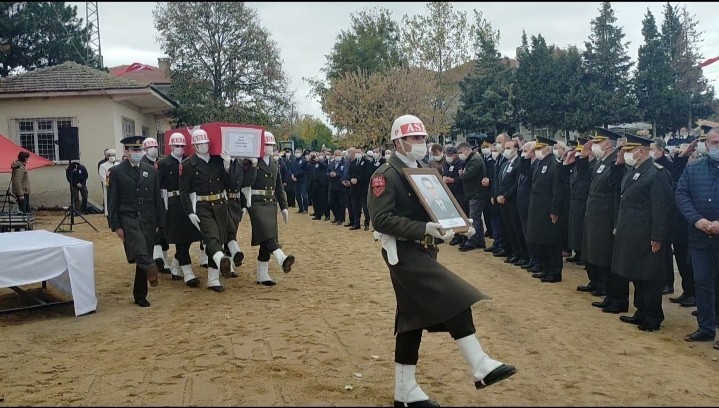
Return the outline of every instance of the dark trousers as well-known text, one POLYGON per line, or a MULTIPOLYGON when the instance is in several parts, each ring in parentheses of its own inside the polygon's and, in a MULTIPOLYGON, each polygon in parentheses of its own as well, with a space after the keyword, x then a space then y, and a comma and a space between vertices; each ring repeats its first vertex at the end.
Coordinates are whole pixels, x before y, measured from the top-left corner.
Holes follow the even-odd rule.
POLYGON ((639 280, 633 282, 635 290, 634 293, 634 305, 637 310, 634 316, 642 320, 644 325, 658 329, 664 318, 662 307, 662 290, 664 286, 664 281, 643 281, 639 280))
POLYGON ((327 186, 313 186, 311 193, 312 197, 313 208, 315 217, 320 217, 328 213, 327 192, 327 186))
POLYGON ((296 181, 294 185, 295 195, 299 211, 308 211, 308 195, 305 183, 304 181, 296 181))
MULTIPOLYGON (((423 329, 420 329, 396 334, 395 357, 395 362, 404 365, 416 365, 418 361, 419 351, 423 329)), ((454 340, 460 339, 476 333, 471 312, 469 308, 439 326, 433 326, 431 331, 448 331, 454 340)))
POLYGON ((174 256, 177 260, 180 266, 187 265, 191 264, 191 258, 189 252, 190 247, 192 243, 175 243, 175 252, 174 256))
POLYGON ((697 306, 697 320, 700 331, 712 335, 716 335, 717 311, 719 302, 717 300, 717 290, 719 278, 719 250, 713 249, 698 249, 690 248, 694 271, 695 289, 695 294, 697 306))
POLYGON ((665 251, 665 262, 666 266, 665 267, 667 272, 666 279, 664 282, 664 285, 673 289, 675 280, 674 267, 674 262, 672 252, 670 249, 669 251, 665 251))
POLYGON ((72 201, 72 205, 75 210, 79 212, 86 213, 87 211, 88 190, 85 184, 79 188, 75 185, 72 185, 71 188, 72 201))
POLYGON ((526 252, 526 244, 520 242, 520 238, 523 238, 519 219, 519 215, 516 208, 516 203, 508 201, 500 207, 503 223, 502 233, 505 239, 503 243, 506 245, 502 248, 508 253, 509 257, 516 256, 520 256, 522 250, 520 249, 524 246, 526 252))
POLYGON ((605 282, 605 294, 607 299, 613 307, 619 308, 623 308, 629 304, 629 281, 625 278, 612 272, 610 267, 599 267, 604 276, 605 282))
POLYGON ((18 206, 18 211, 26 213, 30 213, 30 205, 29 194, 25 193, 22 198, 18 198, 17 202, 18 206))
POLYGON ((296 206, 296 202, 294 186, 284 186, 284 189, 286 194, 288 205, 288 207, 294 207, 296 206))
POLYGON ((351 195, 352 215, 353 227, 359 227, 362 213, 364 213, 364 225, 368 226, 370 223, 369 213, 367 205, 367 191, 363 195, 362 193, 351 195))
POLYGON ((144 266, 137 264, 135 274, 133 289, 133 296, 135 300, 144 299, 147 297, 148 291, 148 283, 147 266, 144 266))
POLYGON ((493 247, 499 250, 505 248, 503 229, 503 223, 501 213, 497 205, 491 205, 492 210, 489 219, 489 221, 492 227, 492 231, 493 247))
POLYGON ((162 251, 166 251, 169 249, 169 245, 166 238, 166 234, 164 230, 165 229, 158 229, 157 234, 156 232, 155 238, 154 245, 160 245, 162 250, 162 251))
POLYGON ((493 211, 492 210, 491 203, 490 205, 486 205, 483 211, 483 218, 485 222, 485 226, 486 232, 490 237, 494 237, 493 226, 492 219, 491 221, 493 211))
POLYGON ((674 256, 676 260, 678 270, 681 277, 681 284, 683 293, 687 296, 695 297, 695 288, 694 273, 687 243, 685 242, 681 244, 673 244, 674 252, 674 256))
POLYGON ((528 216, 524 216, 520 214, 520 225, 522 233, 522 238, 525 242, 526 253, 520 253, 520 258, 523 259, 534 261, 534 264, 541 266, 541 260, 537 256, 533 245, 525 239, 528 223, 528 216))
POLYGON ((346 207, 348 224, 353 225, 354 225, 354 215, 352 207, 352 198, 350 194, 349 187, 345 192, 345 202, 347 203, 346 207))
POLYGON ((549 276, 561 279, 563 266, 562 249, 561 243, 550 245, 545 245, 533 243, 533 247, 544 273, 549 276))
POLYGON ((261 242, 259 246, 259 250, 257 260, 261 262, 265 262, 269 261, 271 255, 275 250, 280 249, 280 247, 276 239, 272 238, 265 241, 261 242))
POLYGON ((605 292, 605 282, 606 272, 603 272, 599 266, 590 263, 586 263, 585 266, 590 283, 591 288, 598 292, 605 292))
POLYGON ((329 197, 329 207, 332 212, 334 217, 336 221, 344 223, 345 219, 345 199, 346 195, 345 191, 330 190, 328 193, 329 197))

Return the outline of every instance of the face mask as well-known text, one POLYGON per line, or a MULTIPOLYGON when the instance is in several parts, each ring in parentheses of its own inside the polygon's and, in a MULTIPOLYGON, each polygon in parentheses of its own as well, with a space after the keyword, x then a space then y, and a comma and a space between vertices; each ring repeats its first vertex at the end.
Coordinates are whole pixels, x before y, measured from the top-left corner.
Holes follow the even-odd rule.
POLYGON ((340 161, 341 163, 342 157, 340 156, 335 156, 334 158, 335 162, 339 163, 340 161))
POLYGON ((467 155, 464 153, 459 153, 458 156, 460 160, 465 161, 467 159, 467 155))
POLYGON ((454 162, 454 157, 448 156, 446 157, 446 161, 449 165, 450 164, 454 162))
POLYGON ((591 148, 593 154, 596 158, 600 159, 603 157, 604 153, 604 151, 601 146, 593 144, 591 148))
POLYGON ((503 152, 503 157, 507 159, 509 159, 511 158, 513 154, 513 150, 511 149, 505 149, 503 152))
POLYGON ((366 154, 369 158, 373 158, 374 157, 374 153, 372 151, 368 151, 366 154))
POLYGON ((546 155, 545 154, 543 151, 539 150, 538 150, 536 151, 535 152, 535 157, 540 161, 544 159, 546 155))
POLYGON ((209 144, 207 143, 203 143, 195 146, 195 149, 198 154, 202 154, 203 155, 208 153, 209 151, 209 144))
POLYGON ((557 157, 558 158, 560 157, 560 153, 558 149, 553 149, 553 152, 552 150, 553 155, 557 157))
POLYGON ((184 155, 184 147, 176 147, 174 148, 173 148, 172 152, 174 155, 179 157, 184 155))
POLYGON ((309 160, 310 156, 308 155, 306 155, 304 156, 305 160, 309 160))
POLYGON ((707 152, 707 148, 705 142, 701 142, 697 144, 697 152, 700 154, 706 154, 707 152))
POLYGON ((627 165, 633 167, 636 165, 637 160, 634 158, 634 154, 629 152, 625 152, 624 155, 624 160, 627 165))
POLYGON ((140 152, 136 153, 131 153, 129 160, 133 163, 135 164, 140 163, 144 154, 140 152))
POLYGON ((488 148, 482 148, 481 151, 484 156, 489 156, 491 154, 491 150, 488 148))
POLYGON ((436 156, 431 156, 431 159, 434 161, 438 162, 442 160, 443 156, 444 155, 434 155, 436 156))
POLYGON ((499 152, 495 151, 490 153, 492 154, 491 155, 492 159, 496 160, 498 158, 499 154, 499 152))
POLYGON ((414 144, 412 145, 411 146, 411 151, 407 152, 408 156, 408 157, 413 158, 418 161, 422 160, 426 155, 427 153, 427 146, 424 144, 414 144))
POLYGON ((284 154, 285 158, 289 159, 291 155, 289 152, 287 152, 284 154))
POLYGON ((114 163, 116 160, 116 156, 112 155, 113 156, 108 156, 108 160, 110 163, 114 163))
POLYGON ((158 152, 158 148, 156 147, 151 147, 146 149, 146 154, 149 158, 154 159, 157 157, 158 152))
POLYGON ((710 159, 715 161, 719 161, 719 148, 714 147, 712 148, 707 149, 707 153, 710 159))
POLYGON ((295 157, 298 158, 299 158, 303 155, 300 153, 295 153, 295 157))
POLYGON ((265 146, 264 149, 264 156, 272 156, 273 154, 273 147, 271 146, 265 146))
POLYGON ((332 156, 326 155, 325 157, 326 161, 330 161, 330 160, 332 156))
POLYGON ((391 154, 385 154, 385 156, 384 156, 386 160, 389 160, 391 156, 391 154))
POLYGON ((522 152, 521 154, 521 158, 523 159, 527 158, 527 154, 526 152, 522 152))
POLYGON ((354 159, 358 160, 362 158, 362 153, 355 153, 354 155, 354 159))

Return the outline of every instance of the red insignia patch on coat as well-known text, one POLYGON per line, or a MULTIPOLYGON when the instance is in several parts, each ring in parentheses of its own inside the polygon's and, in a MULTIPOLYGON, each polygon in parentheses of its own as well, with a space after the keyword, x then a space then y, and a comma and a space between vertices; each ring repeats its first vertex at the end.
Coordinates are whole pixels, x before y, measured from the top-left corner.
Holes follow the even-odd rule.
POLYGON ((373 193, 375 197, 379 197, 385 190, 386 185, 386 181, 384 175, 379 174, 381 175, 376 175, 371 178, 371 186, 373 193))
POLYGON ((180 163, 178 168, 178 172, 181 177, 183 171, 183 167, 182 163, 180 163))

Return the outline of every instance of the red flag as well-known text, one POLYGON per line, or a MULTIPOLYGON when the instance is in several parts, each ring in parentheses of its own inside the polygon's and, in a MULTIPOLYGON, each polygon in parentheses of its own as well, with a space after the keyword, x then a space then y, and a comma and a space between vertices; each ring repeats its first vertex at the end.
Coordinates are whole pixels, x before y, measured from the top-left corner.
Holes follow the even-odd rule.
POLYGON ((719 61, 719 56, 712 58, 710 58, 699 64, 699 67, 702 68, 706 67, 706 66, 710 65, 715 62, 719 61))

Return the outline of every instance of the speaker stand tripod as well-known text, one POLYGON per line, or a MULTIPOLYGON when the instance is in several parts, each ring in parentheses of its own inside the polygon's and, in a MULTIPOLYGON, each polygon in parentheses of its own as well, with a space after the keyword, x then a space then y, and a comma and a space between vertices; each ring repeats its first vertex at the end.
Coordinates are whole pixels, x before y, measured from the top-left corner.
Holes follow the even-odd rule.
MULTIPOLYGON (((84 223, 89 225, 96 231, 94 232, 99 232, 83 215, 76 211, 72 191, 72 185, 70 185, 70 205, 66 208, 65 214, 63 218, 54 231, 55 232, 72 232, 73 224, 82 224, 84 223), (59 229, 65 224, 65 223, 69 216, 69 231, 59 229), (82 218, 83 222, 75 222, 75 216, 82 218)), ((72 161, 68 164, 71 165, 72 161)))

